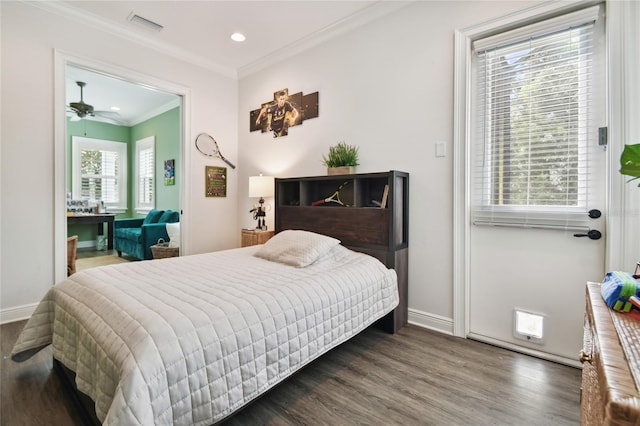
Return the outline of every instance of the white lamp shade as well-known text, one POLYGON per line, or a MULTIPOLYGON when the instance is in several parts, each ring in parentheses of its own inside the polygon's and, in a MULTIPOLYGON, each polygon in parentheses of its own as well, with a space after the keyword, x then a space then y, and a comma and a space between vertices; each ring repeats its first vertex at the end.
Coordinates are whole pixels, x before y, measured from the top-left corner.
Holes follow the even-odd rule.
POLYGON ((270 176, 249 176, 249 197, 270 197, 274 196, 274 177, 270 176))

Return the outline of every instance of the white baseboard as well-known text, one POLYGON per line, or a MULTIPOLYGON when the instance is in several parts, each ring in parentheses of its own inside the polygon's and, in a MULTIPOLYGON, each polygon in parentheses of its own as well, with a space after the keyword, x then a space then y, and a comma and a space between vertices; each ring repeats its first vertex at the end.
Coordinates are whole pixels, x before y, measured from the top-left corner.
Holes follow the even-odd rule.
POLYGON ((453 319, 413 309, 408 309, 408 322, 411 324, 453 336, 453 319))
POLYGON ((97 245, 95 240, 88 240, 86 241, 79 241, 78 244, 78 248, 94 248, 94 250, 97 246, 97 245))
MULTIPOLYGON (((467 338, 500 347, 517 352, 554 362, 577 368, 583 368, 578 360, 543 352, 502 341, 485 336, 470 333, 467 338)), ((408 323, 414 325, 453 336, 453 319, 413 309, 409 309, 408 314, 408 323)))
POLYGON ((473 333, 469 333, 468 338, 500 347, 516 352, 517 352, 554 362, 581 369, 582 365, 577 358, 575 359, 568 358, 560 355, 551 354, 533 349, 524 347, 514 344, 482 335, 473 333))
POLYGON ((35 310, 39 303, 34 304, 26 305, 4 309, 0 311, 0 324, 10 323, 12 322, 24 320, 29 318, 35 310))

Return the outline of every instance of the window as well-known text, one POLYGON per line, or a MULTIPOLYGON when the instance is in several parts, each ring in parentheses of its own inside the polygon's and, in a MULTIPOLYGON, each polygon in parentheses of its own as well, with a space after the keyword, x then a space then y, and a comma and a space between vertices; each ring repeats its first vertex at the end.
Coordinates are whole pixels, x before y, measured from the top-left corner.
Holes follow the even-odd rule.
POLYGON ((102 200, 107 208, 111 211, 123 211, 127 209, 127 175, 126 171, 127 159, 127 143, 73 136, 72 141, 72 195, 74 199, 96 201, 102 200))
POLYGON ((155 186, 155 168, 154 163, 155 145, 155 138, 151 136, 136 142, 136 199, 135 206, 136 212, 141 213, 146 212, 155 206, 154 192, 155 186))
POLYGON ((596 76, 594 30, 600 8, 595 7, 473 42, 472 75, 474 116, 472 149, 473 195, 472 219, 475 224, 526 223, 542 225, 567 224, 571 215, 581 218, 587 209, 589 185, 590 151, 597 146, 597 127, 595 123, 594 80, 596 76))

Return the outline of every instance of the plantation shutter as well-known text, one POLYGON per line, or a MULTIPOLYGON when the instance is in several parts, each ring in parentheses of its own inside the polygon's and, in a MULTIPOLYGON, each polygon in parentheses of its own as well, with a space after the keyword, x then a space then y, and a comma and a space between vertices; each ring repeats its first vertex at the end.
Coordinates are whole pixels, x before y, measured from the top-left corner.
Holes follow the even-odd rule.
POLYGON ((119 211, 127 208, 127 143, 72 136, 72 195, 74 200, 102 201, 110 211, 119 211))
POLYGON ((599 15, 599 6, 584 10, 476 41, 473 45, 474 53, 472 83, 475 87, 473 102, 473 138, 471 150, 472 192, 472 222, 477 225, 503 225, 558 228, 581 228, 585 226, 590 182, 590 150, 597 148, 594 93, 594 25, 599 15))
POLYGON ((136 210, 148 210, 154 207, 155 173, 154 152, 155 150, 154 145, 155 137, 149 137, 136 142, 137 174, 137 180, 136 197, 137 201, 136 206, 136 210))
POLYGON ((101 200, 107 203, 119 203, 118 174, 118 169, 119 163, 118 152, 114 151, 82 149, 81 152, 81 193, 80 195, 82 200, 101 200))

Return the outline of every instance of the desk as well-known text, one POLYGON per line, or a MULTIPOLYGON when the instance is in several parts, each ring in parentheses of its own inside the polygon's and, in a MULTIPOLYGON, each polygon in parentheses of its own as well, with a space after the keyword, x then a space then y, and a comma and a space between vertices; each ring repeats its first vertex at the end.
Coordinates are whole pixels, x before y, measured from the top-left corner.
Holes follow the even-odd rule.
POLYGON ((98 235, 102 235, 104 234, 102 223, 108 223, 108 250, 113 250, 114 232, 114 224, 115 214, 87 214, 83 215, 75 215, 67 216, 67 225, 76 224, 98 224, 98 235))

